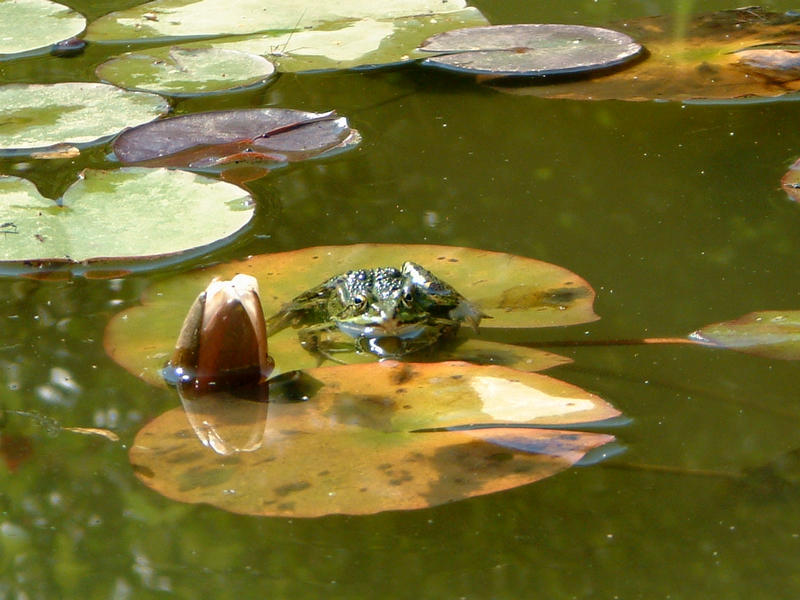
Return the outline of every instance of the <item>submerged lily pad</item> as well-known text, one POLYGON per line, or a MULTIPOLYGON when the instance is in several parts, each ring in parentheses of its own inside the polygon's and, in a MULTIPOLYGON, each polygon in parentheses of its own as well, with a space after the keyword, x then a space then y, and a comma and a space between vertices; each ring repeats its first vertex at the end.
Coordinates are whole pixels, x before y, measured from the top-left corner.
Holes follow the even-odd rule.
POLYGON ((115 134, 127 127, 132 127, 152 120, 169 111, 169 104, 161 97, 153 94, 127 91, 108 84, 80 82, 69 82, 53 84, 13 84, 0 86, 0 104, 2 111, 0 122, 0 155, 25 153, 55 145, 66 143, 87 145, 115 134))
POLYGON ((127 89, 148 91, 175 96, 197 95, 215 93, 262 84, 276 71, 273 64, 261 56, 234 50, 210 48, 185 48, 173 46, 148 50, 146 54, 131 52, 102 63, 96 70, 97 76, 102 80, 127 89))
POLYGON ((352 147, 361 140, 358 132, 350 128, 345 117, 338 116, 332 111, 328 113, 314 113, 289 109, 265 108, 197 113, 164 119, 125 131, 113 143, 114 154, 124 163, 139 163, 151 166, 169 166, 203 170, 219 169, 243 163, 262 162, 283 163, 317 157, 323 154, 352 147))
POLYGON ((545 84, 541 82, 523 87, 505 78, 494 79, 488 82, 506 93, 555 98, 590 100, 614 99, 627 100, 722 100, 780 96, 800 90, 800 70, 795 62, 786 59, 797 49, 800 15, 793 13, 770 13, 758 7, 748 7, 692 17, 676 16, 647 17, 613 25, 621 29, 646 47, 649 53, 648 58, 618 72, 593 76, 587 79, 562 81, 545 84), (784 45, 783 54, 775 52, 775 44, 784 45))
POLYGON ((161 169, 124 168, 112 171, 85 170, 79 180, 71 186, 57 202, 42 196, 31 182, 16 177, 0 176, 0 213, 5 221, 0 232, 0 260, 2 271, 26 268, 43 263, 73 263, 114 259, 136 260, 183 252, 215 242, 232 235, 249 221, 255 211, 250 196, 237 186, 186 172, 161 169))
POLYGON ((800 311, 761 311, 747 314, 738 319, 706 326, 692 333, 690 339, 703 343, 775 359, 800 360, 800 311))
POLYGON ((199 440, 182 409, 174 409, 155 419, 137 434, 129 455, 137 476, 147 485, 165 496, 182 502, 207 503, 235 513, 295 517, 314 517, 329 514, 369 514, 382 511, 417 509, 504 490, 543 479, 569 467, 591 450, 614 440, 607 434, 534 428, 530 425, 560 426, 607 420, 621 414, 601 399, 567 383, 543 376, 499 367, 484 367, 460 363, 416 364, 389 362, 314 369, 306 374, 319 381, 322 387, 305 402, 283 402, 272 391, 263 411, 248 411, 258 422, 225 424, 225 411, 207 411, 214 416, 206 420, 197 414, 208 408, 196 406, 191 419, 205 421, 199 440), (215 451, 209 441, 210 429, 233 431, 243 449, 232 458, 229 444, 224 452, 215 451))
MULTIPOLYGON (((161 371, 171 354, 186 313, 196 297, 214 277, 230 279, 239 272, 257 277, 264 313, 269 316, 277 312, 284 303, 335 275, 351 269, 398 265, 407 260, 417 262, 451 285, 489 317, 481 320, 481 328, 522 328, 572 325, 597 320, 593 309, 594 291, 583 279, 562 267, 528 258, 501 253, 467 248, 427 245, 360 244, 348 246, 323 246, 282 253, 262 255, 185 274, 162 282, 148 290, 143 299, 143 306, 130 309, 116 316, 106 329, 105 348, 112 358, 135 375, 155 384, 161 382, 161 371)), ((275 374, 318 364, 320 358, 301 349, 295 329, 287 328, 269 338, 270 353, 275 361, 275 374)), ((564 361, 548 354, 529 354, 521 348, 501 355, 495 347, 488 360, 524 368, 526 362, 534 369, 564 361)), ((475 353, 489 350, 466 346, 464 360, 471 360, 475 353)), ((445 358, 462 358, 457 349, 445 358)), ((362 356, 363 360, 375 360, 372 356, 362 356)), ((355 359, 339 356, 346 361, 355 359)))
POLYGON ((643 50, 642 46, 625 34, 607 29, 574 25, 548 24, 517 24, 468 28, 448 31, 430 38, 422 45, 421 50, 446 54, 423 60, 423 65, 476 74, 531 76, 546 76, 585 73, 619 66, 636 58, 643 50))
POLYGON ((38 50, 45 51, 53 44, 77 35, 85 29, 86 21, 81 14, 66 6, 47 0, 0 0, 0 59, 15 58, 20 54, 28 53, 38 50))
POLYGON ((795 163, 794 162, 781 180, 781 185, 788 195, 790 199, 800 203, 800 158, 795 163))

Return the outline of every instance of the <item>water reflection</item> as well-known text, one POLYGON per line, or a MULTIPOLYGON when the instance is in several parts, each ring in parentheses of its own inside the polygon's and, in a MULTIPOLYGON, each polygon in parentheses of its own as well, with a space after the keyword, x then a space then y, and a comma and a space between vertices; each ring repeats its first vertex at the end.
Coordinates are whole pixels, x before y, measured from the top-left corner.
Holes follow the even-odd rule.
POLYGON ((273 441, 282 434, 276 430, 270 430, 268 416, 270 410, 275 410, 276 405, 308 401, 316 392, 322 384, 302 371, 293 371, 278 376, 263 384, 247 385, 219 391, 198 393, 192 384, 181 384, 176 387, 189 424, 202 445, 223 456, 258 450, 267 441, 273 441))

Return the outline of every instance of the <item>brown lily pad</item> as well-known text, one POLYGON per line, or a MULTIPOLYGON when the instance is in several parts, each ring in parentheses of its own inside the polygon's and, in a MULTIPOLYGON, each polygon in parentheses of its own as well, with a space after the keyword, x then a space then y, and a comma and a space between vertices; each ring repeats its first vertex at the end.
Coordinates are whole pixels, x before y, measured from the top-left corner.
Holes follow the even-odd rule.
MULTIPOLYGON (((145 484, 169 498, 188 503, 206 503, 236 513, 267 516, 312 517, 330 514, 368 514, 390 510, 417 509, 500 491, 540 480, 567 468, 592 449, 614 440, 609 434, 532 428, 536 425, 573 425, 618 417, 619 412, 599 398, 576 387, 542 375, 460 363, 417 364, 386 362, 315 369, 306 373, 322 384, 307 402, 284 402, 270 391, 270 402, 263 404, 266 424, 260 415, 244 437, 242 423, 231 426, 239 439, 247 439, 244 450, 219 452, 207 443, 207 429, 198 437, 180 407, 161 415, 138 433, 129 455, 136 473, 145 484), (249 435, 258 431, 261 443, 249 435)), ((227 427, 224 411, 214 412, 214 419, 203 419, 199 408, 191 417, 219 429, 227 427)), ((242 420, 238 409, 231 420, 242 420)))
POLYGON ((424 42, 419 50, 444 53, 423 61, 423 65, 472 74, 534 76, 573 75, 617 67, 634 59, 643 51, 643 47, 626 34, 604 28, 558 24, 515 24, 457 29, 437 34, 424 42))
MULTIPOLYGON (((155 384, 161 383, 161 371, 172 352, 185 315, 197 296, 214 277, 230 279, 239 272, 257 277, 265 316, 275 314, 284 303, 333 276, 351 269, 396 265, 405 260, 417 262, 451 285, 489 317, 481 320, 481 328, 529 328, 571 325, 593 321, 598 318, 593 311, 594 291, 582 278, 562 267, 528 258, 501 253, 467 248, 427 245, 359 244, 347 246, 322 246, 275 254, 266 254, 197 271, 166 280, 149 289, 143 299, 143 306, 131 308, 115 316, 106 330, 105 349, 112 358, 135 375, 155 384)), ((533 370, 563 363, 563 358, 537 350, 484 343, 477 350, 471 339, 463 354, 446 350, 445 359, 471 360, 475 355, 483 353, 486 362, 533 370)), ((275 374, 319 365, 322 358, 302 350, 295 329, 287 328, 269 338, 270 353, 275 362, 275 374)), ((375 360, 374 355, 341 354, 336 357, 344 362, 375 360)))
POLYGON ((798 32, 800 17, 793 13, 780 14, 768 12, 758 7, 747 7, 697 16, 688 21, 676 16, 647 17, 616 24, 615 28, 623 30, 647 48, 650 57, 623 70, 609 74, 602 74, 578 81, 568 80, 542 85, 504 86, 505 79, 494 79, 488 82, 507 93, 554 98, 589 100, 615 99, 626 100, 720 100, 775 97, 800 90, 800 80, 798 32))
POLYGON ((800 311, 761 311, 747 314, 735 320, 708 325, 690 334, 690 339, 698 342, 774 359, 793 360, 800 360, 800 311))
POLYGON ((266 108, 195 113, 151 122, 149 127, 136 127, 123 132, 113 143, 114 153, 122 163, 149 166, 179 167, 200 170, 218 170, 253 163, 284 163, 304 160, 356 145, 361 140, 358 132, 350 128, 345 117, 338 116, 335 112, 319 113, 277 108, 266 108))

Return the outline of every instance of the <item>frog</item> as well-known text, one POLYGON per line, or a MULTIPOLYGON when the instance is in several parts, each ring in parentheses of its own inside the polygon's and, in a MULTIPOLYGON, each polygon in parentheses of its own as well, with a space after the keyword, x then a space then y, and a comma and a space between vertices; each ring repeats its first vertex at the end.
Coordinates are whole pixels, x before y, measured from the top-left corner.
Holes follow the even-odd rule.
POLYGON ((269 336, 290 325, 297 328, 300 344, 307 350, 335 360, 334 355, 341 352, 371 353, 379 358, 399 358, 425 350, 455 337, 463 322, 477 332, 481 319, 488 316, 447 283, 417 263, 405 260, 400 269, 391 266, 350 270, 332 277, 289 301, 266 321, 269 336))

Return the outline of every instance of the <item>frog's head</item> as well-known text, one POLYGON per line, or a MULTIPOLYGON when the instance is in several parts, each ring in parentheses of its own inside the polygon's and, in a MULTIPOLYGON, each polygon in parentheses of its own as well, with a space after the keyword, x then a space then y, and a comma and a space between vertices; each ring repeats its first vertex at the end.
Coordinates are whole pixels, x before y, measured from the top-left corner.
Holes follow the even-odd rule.
POLYGON ((425 320, 429 316, 425 307, 418 302, 414 283, 406 274, 392 267, 383 267, 370 270, 360 270, 350 271, 339 277, 335 283, 335 291, 331 296, 328 309, 332 319, 337 322, 347 322, 356 326, 389 326, 393 323, 400 324, 425 320))

